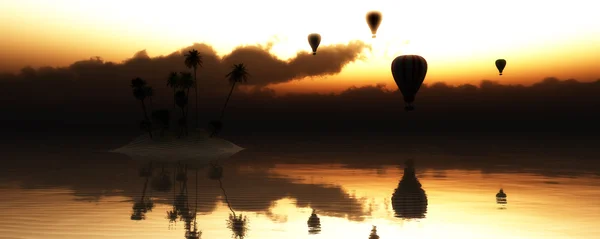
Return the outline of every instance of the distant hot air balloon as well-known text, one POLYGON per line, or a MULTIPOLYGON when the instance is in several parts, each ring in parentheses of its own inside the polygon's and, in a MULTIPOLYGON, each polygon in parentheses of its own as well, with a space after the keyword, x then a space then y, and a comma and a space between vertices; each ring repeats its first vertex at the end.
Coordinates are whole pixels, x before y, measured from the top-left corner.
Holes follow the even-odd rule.
POLYGON ((312 49, 313 55, 316 55, 316 52, 319 45, 321 41, 321 35, 317 33, 313 33, 308 35, 308 41, 312 49))
POLYGON ((502 75, 502 73, 506 65, 506 60, 504 59, 499 59, 495 61, 495 64, 499 72, 499 75, 502 75))
POLYGON ((411 111, 415 109, 412 105, 415 99, 415 96, 424 81, 427 71, 427 63, 425 59, 418 55, 401 55, 394 59, 391 65, 392 74, 395 81, 404 98, 406 104, 405 111, 411 111))
POLYGON ((376 38, 376 33, 378 28, 381 23, 382 19, 382 15, 380 12, 376 11, 370 11, 372 12, 368 12, 366 16, 366 20, 371 30, 372 34, 372 38, 376 38))

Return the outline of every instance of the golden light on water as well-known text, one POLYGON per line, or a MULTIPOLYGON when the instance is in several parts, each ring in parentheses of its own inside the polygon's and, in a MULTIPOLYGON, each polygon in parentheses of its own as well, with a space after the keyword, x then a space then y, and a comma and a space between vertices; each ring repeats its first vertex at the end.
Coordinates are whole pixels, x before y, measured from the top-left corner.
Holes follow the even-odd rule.
MULTIPOLYGON (((299 184, 321 185, 325 187, 341 187, 350 197, 360 202, 361 208, 347 208, 345 214, 332 213, 327 205, 339 204, 336 198, 331 198, 328 204, 313 205, 300 202, 292 195, 273 201, 268 211, 259 212, 235 210, 249 217, 249 238, 274 238, 279 237, 306 238, 308 231, 306 221, 315 207, 321 220, 322 230, 320 234, 310 236, 316 238, 367 238, 372 225, 376 225, 379 238, 492 238, 546 238, 551 235, 567 238, 577 231, 578 238, 592 238, 596 235, 592 224, 600 209, 592 200, 600 196, 597 190, 592 190, 600 184, 592 178, 546 178, 530 174, 483 174, 477 171, 457 170, 433 171, 418 171, 418 175, 429 200, 426 219, 415 221, 404 221, 395 217, 390 204, 390 197, 403 173, 396 167, 388 167, 380 169, 344 169, 337 165, 277 165, 268 175, 284 175, 299 184), (494 196, 501 184, 508 194, 507 210, 498 210, 494 196), (520 230, 508 230, 512 228, 523 228, 520 230), (364 215, 357 218, 349 215, 364 215)), ((120 196, 101 197, 96 201, 83 195, 74 196, 77 192, 67 189, 24 189, 11 187, 3 189, 0 204, 2 222, 0 228, 5 236, 19 238, 36 238, 44 234, 46 238, 74 238, 83 236, 91 238, 182 238, 184 231, 181 222, 177 222, 176 230, 169 230, 165 212, 171 208, 167 201, 158 203, 142 222, 129 220, 132 203, 131 198, 120 196), (46 228, 42 230, 31 230, 27 228, 46 228)), ((198 224, 203 233, 202 238, 228 238, 232 234, 225 226, 225 221, 230 213, 226 205, 220 201, 213 212, 199 213, 198 224)), ((246 196, 229 193, 229 198, 246 197, 249 203, 261 198, 259 185, 247 192, 255 192, 246 196)), ((190 185, 189 200, 194 201, 194 187, 190 185)), ((155 201, 168 196, 153 192, 155 201)), ((224 185, 225 189, 235 187, 235 184, 224 185)), ((201 197, 206 189, 198 191, 201 197)))

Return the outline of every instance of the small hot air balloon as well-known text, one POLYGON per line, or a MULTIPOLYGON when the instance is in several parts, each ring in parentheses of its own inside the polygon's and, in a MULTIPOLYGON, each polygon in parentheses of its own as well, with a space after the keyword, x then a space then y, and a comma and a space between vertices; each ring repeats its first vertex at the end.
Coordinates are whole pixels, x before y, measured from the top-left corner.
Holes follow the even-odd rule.
POLYGON ((392 74, 395 81, 404 98, 406 105, 405 110, 410 111, 414 110, 412 103, 414 102, 416 94, 420 88, 425 78, 427 71, 427 63, 425 59, 418 55, 401 55, 394 59, 391 65, 392 74))
POLYGON ((506 60, 504 59, 499 59, 495 61, 495 64, 499 72, 499 75, 502 75, 502 73, 506 65, 506 60))
POLYGON ((371 30, 372 34, 372 38, 376 38, 376 33, 378 28, 381 23, 382 19, 382 15, 380 12, 376 11, 370 11, 372 12, 368 12, 366 16, 366 20, 371 30))
POLYGON ((321 41, 321 35, 317 33, 313 33, 308 35, 308 41, 312 49, 312 54, 315 55, 318 47, 321 41))

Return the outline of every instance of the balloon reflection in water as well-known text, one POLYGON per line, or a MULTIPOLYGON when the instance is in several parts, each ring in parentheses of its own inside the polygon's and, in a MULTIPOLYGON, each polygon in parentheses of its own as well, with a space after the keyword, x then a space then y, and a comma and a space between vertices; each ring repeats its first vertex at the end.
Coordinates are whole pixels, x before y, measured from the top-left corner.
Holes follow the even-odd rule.
POLYGON ((420 219, 424 218, 427 211, 428 201, 425 191, 421 188, 421 184, 417 178, 415 172, 413 160, 408 160, 404 169, 404 174, 393 194, 391 199, 394 212, 396 217, 404 219, 420 219))
POLYGON ((370 236, 369 234, 369 239, 379 239, 379 236, 377 234, 377 230, 375 225, 373 225, 371 231, 370 236))
POLYGON ((503 190, 502 187, 496 195, 496 200, 497 204, 501 207, 498 209, 506 209, 507 200, 507 196, 503 190))
POLYGON ((313 209, 311 215, 308 220, 307 222, 309 230, 308 229, 309 234, 316 234, 320 233, 321 229, 321 226, 320 219, 316 213, 316 210, 313 209))

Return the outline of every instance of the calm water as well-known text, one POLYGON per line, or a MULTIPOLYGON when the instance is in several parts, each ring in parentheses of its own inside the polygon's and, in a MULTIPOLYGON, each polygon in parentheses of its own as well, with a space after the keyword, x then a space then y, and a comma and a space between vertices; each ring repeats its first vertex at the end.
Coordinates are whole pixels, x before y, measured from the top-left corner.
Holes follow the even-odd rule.
MULTIPOLYGON (((224 169, 221 189, 219 180, 210 180, 206 166, 197 171, 189 166, 186 185, 177 181, 164 193, 150 179, 144 193, 146 179, 138 173, 146 164, 113 154, 51 151, 40 153, 18 152, 4 155, 3 166, 0 172, 0 239, 31 238, 145 238, 186 238, 185 220, 178 219, 171 223, 166 212, 173 210, 175 195, 186 195, 190 209, 197 211, 196 224, 205 239, 232 237, 232 230, 227 227, 227 221, 231 212, 224 199, 224 190, 233 211, 247 217, 246 238, 368 238, 373 225, 377 226, 377 233, 381 239, 392 238, 458 238, 462 239, 527 238, 596 239, 600 231, 597 225, 600 214, 600 179, 596 173, 562 167, 557 160, 545 160, 537 167, 526 167, 478 156, 474 159, 453 163, 466 156, 412 154, 416 164, 416 174, 426 194, 428 205, 423 219, 405 219, 396 217, 391 204, 391 198, 401 179, 406 158, 395 155, 344 154, 275 154, 247 150, 221 163, 224 169), (145 202, 154 202, 153 207, 145 213, 144 220, 132 220, 134 203, 142 201, 142 195, 145 202), (320 219, 321 231, 317 234, 310 234, 307 222, 313 208, 320 219), (504 208, 495 203, 495 195, 501 186, 508 195, 508 203, 504 208)), ((175 177, 176 165, 166 165, 165 170, 171 179, 175 177)), ((161 165, 155 164, 154 175, 161 175, 161 165)), ((519 154, 505 157, 520 158, 519 154)))

